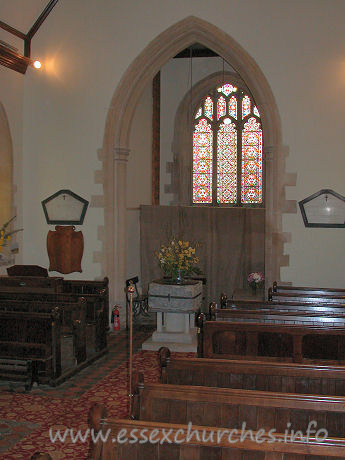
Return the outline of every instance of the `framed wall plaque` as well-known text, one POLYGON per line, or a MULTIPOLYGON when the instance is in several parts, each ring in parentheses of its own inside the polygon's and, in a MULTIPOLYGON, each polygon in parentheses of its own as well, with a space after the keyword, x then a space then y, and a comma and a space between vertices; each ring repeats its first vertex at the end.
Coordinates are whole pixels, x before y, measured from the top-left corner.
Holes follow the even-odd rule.
POLYGON ((306 227, 342 228, 345 228, 345 197, 337 193, 330 189, 323 189, 299 202, 300 208, 304 223, 306 227))
POLYGON ((63 189, 59 191, 42 201, 43 210, 48 224, 57 225, 79 225, 83 224, 84 219, 89 202, 76 194, 70 190, 63 189))

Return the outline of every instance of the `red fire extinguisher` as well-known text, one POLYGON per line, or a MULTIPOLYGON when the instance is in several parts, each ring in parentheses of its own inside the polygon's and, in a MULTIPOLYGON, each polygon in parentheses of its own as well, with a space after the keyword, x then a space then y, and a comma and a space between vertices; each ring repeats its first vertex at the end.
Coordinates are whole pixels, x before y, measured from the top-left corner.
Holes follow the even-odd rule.
POLYGON ((117 306, 116 305, 113 309, 112 316, 113 321, 112 322, 114 323, 113 330, 116 331, 120 330, 120 317, 119 310, 117 306))

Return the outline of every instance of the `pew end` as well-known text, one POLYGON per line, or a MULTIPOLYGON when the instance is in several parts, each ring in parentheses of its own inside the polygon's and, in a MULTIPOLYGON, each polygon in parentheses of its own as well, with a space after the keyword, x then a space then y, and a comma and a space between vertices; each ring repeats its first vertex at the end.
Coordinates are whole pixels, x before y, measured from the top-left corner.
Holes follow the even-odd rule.
POLYGON ((104 419, 107 417, 107 411, 106 407, 102 404, 100 403, 96 403, 90 408, 88 416, 88 424, 89 428, 94 430, 95 433, 98 433, 102 428, 104 419))
POLYGON ((158 351, 159 358, 160 372, 160 377, 162 382, 165 383, 166 381, 166 369, 170 362, 170 359, 171 353, 168 347, 161 347, 158 351))
MULTIPOLYGON (((90 408, 88 416, 88 425, 90 429, 94 431, 95 435, 102 430, 104 425, 104 421, 107 416, 107 410, 105 406, 100 403, 96 403, 90 408)), ((89 453, 88 458, 94 460, 98 460, 102 458, 103 447, 103 443, 101 442, 94 443, 91 437, 89 447, 89 453)))
POLYGON ((132 394, 129 395, 129 398, 132 398, 132 402, 131 409, 130 418, 134 420, 139 419, 140 413, 140 397, 141 393, 144 388, 144 378, 143 373, 136 370, 134 370, 132 374, 132 378, 131 383, 132 394))

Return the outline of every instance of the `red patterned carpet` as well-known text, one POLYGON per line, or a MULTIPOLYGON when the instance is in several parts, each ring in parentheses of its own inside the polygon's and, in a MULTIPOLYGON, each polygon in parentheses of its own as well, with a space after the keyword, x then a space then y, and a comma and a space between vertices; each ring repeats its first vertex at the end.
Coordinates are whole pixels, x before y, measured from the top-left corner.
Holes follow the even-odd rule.
MULTIPOLYGON (((86 430, 88 413, 91 406, 96 403, 103 403, 107 408, 109 416, 116 418, 126 418, 128 414, 128 344, 126 332, 122 331, 118 333, 114 333, 109 337, 110 347, 109 353, 91 366, 57 388, 43 387, 33 388, 30 393, 24 393, 22 389, 3 384, 0 387, 0 458, 8 460, 18 459, 23 460, 29 459, 35 451, 48 452, 54 460, 63 459, 86 459, 88 455, 88 442, 83 443, 79 441, 73 444, 70 439, 63 443, 59 441, 53 444, 50 440, 49 427, 53 430, 72 428, 76 430, 86 430)), ((144 373, 145 381, 150 382, 158 381, 159 377, 158 357, 156 352, 144 351, 138 351, 142 342, 152 333, 148 331, 137 331, 134 335, 134 351, 133 367, 144 373)))

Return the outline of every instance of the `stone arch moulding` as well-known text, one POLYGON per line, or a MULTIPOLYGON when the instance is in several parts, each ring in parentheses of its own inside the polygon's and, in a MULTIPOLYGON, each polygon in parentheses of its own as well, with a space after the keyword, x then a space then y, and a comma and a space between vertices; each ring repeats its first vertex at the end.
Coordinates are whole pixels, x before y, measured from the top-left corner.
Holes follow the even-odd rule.
POLYGON ((9 125, 6 113, 2 103, 0 101, 0 159, 1 163, 0 174, 0 226, 10 218, 12 214, 13 186, 13 159, 12 142, 9 125))
POLYGON ((283 256, 283 244, 288 236, 282 234, 282 212, 288 208, 283 188, 286 150, 281 146, 281 123, 274 97, 266 78, 254 60, 235 40, 220 29, 210 23, 193 16, 189 16, 173 25, 153 39, 137 57, 127 69, 114 92, 107 116, 102 149, 99 154, 103 164, 103 175, 105 224, 103 236, 102 272, 109 276, 111 300, 124 305, 124 284, 126 273, 126 166, 129 151, 129 134, 134 113, 142 91, 166 62, 187 47, 197 42, 213 50, 235 69, 249 88, 254 98, 261 107, 261 117, 265 134, 266 178, 267 189, 266 196, 266 246, 265 250, 266 280, 268 286, 275 279, 280 280, 280 267, 287 264, 287 256, 283 256))

